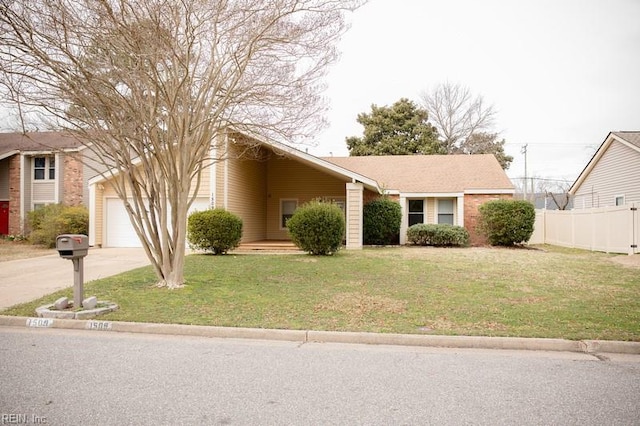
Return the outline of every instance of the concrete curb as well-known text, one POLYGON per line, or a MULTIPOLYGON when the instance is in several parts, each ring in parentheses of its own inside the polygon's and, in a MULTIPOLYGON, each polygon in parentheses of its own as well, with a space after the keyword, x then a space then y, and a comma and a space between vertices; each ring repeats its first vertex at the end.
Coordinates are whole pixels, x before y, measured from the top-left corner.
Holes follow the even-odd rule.
POLYGON ((611 353, 640 355, 640 342, 630 342, 591 340, 574 341, 562 339, 459 336, 396 334, 357 332, 346 332, 244 328, 171 324, 141 323, 112 321, 18 317, 0 315, 0 326, 71 329, 156 334, 180 335, 189 336, 286 341, 305 343, 312 342, 408 346, 481 349, 548 351, 576 352, 589 354, 602 353, 611 353))

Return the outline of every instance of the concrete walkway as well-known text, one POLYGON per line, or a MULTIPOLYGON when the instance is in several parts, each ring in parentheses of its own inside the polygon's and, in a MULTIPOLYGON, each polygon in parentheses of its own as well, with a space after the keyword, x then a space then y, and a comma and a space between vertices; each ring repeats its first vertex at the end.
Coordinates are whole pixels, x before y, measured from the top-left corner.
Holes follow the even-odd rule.
MULTIPOLYGON (((39 257, 0 262, 0 310, 21 303, 28 302, 58 290, 73 286, 74 273, 72 261, 60 258, 57 254, 39 257)), ((92 248, 84 259, 84 281, 86 282, 113 275, 150 264, 142 248, 92 248)))

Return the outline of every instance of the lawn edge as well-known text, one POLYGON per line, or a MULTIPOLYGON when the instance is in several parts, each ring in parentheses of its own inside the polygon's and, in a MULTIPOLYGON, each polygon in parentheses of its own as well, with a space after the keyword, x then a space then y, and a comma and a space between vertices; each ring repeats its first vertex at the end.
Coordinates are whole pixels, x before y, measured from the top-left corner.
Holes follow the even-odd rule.
POLYGON ((91 330, 98 332, 113 332, 159 334, 187 336, 284 341, 307 343, 332 343, 411 346, 468 349, 487 349, 573 352, 589 354, 610 353, 640 355, 640 342, 609 341, 601 340, 575 340, 547 338, 535 338, 468 336, 422 335, 386 333, 272 329, 230 327, 113 321, 63 319, 48 319, 44 322, 42 318, 23 317, 0 315, 0 326, 36 328, 45 328, 91 330))

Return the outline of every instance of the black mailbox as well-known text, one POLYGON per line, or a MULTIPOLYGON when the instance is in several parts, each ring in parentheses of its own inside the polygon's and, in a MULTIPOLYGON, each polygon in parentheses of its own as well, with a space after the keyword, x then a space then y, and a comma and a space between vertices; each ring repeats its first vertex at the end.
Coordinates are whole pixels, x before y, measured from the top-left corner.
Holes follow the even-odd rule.
POLYGON ((71 259, 82 258, 88 255, 89 243, 88 236, 81 234, 63 234, 56 237, 56 247, 59 253, 62 258, 71 259))

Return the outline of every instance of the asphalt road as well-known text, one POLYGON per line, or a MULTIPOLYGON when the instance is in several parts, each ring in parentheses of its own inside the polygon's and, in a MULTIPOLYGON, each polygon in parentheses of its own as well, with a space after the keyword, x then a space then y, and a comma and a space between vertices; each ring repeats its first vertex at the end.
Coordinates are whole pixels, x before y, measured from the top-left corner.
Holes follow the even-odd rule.
POLYGON ((637 425, 640 420, 640 355, 611 355, 610 359, 577 353, 526 351, 462 350, 413 347, 281 342, 136 334, 96 331, 0 327, 0 424, 16 423, 60 425, 186 425, 200 424, 259 425, 359 424, 376 425, 422 424, 617 425, 637 425))

